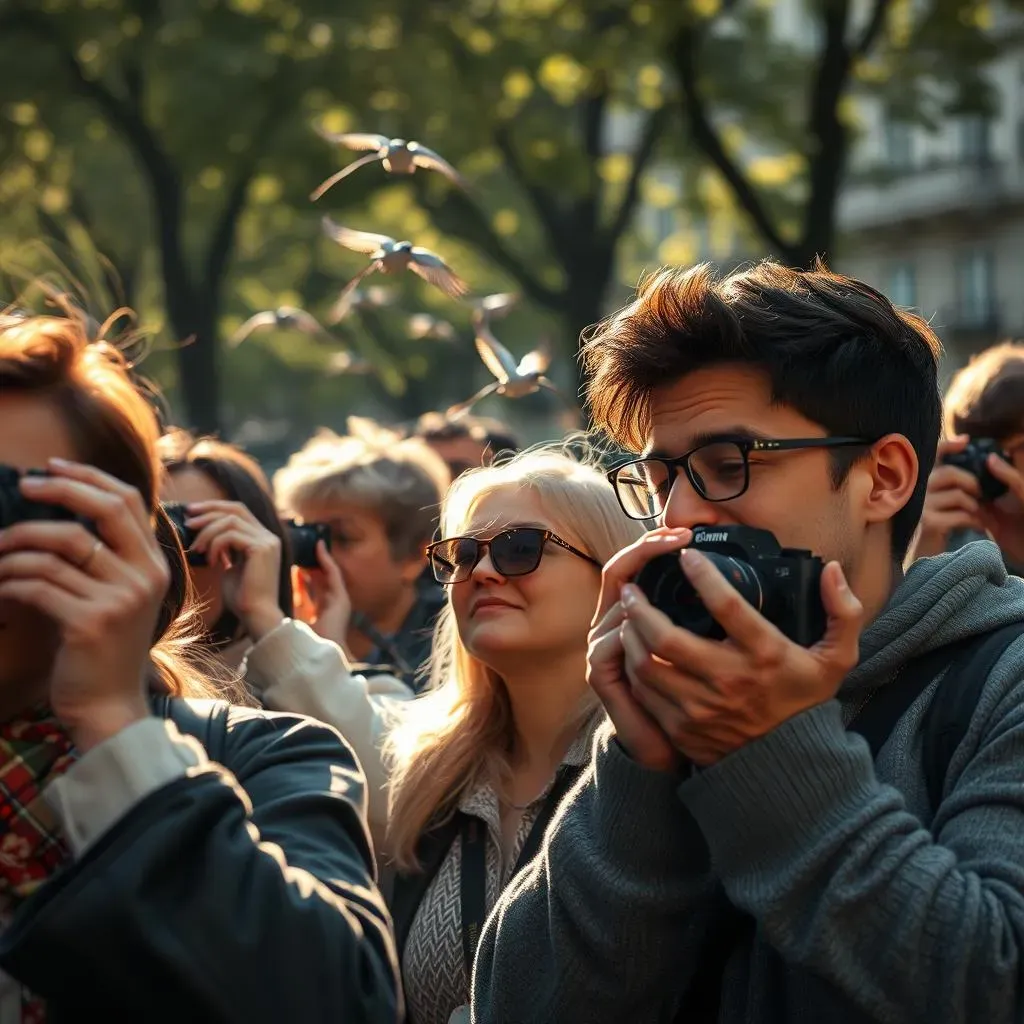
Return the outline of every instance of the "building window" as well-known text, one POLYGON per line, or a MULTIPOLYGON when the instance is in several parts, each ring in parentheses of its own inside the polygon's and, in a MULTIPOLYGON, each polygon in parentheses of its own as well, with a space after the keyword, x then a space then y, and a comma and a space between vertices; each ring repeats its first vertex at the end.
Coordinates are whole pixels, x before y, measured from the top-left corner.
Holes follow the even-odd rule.
POLYGON ((983 115, 971 115, 959 119, 959 150, 961 157, 965 162, 975 164, 988 163, 991 159, 991 121, 983 115))
POLYGON ((911 170, 914 166, 914 160, 913 137, 911 127, 907 122, 891 118, 887 118, 885 126, 885 139, 886 159, 891 169, 899 171, 911 170))
POLYGON ((916 275, 913 265, 906 263, 901 263, 893 266, 890 271, 888 280, 887 295, 891 302, 898 307, 913 307, 917 306, 916 287, 916 275))
POLYGON ((958 276, 958 319, 961 326, 971 328, 982 328, 993 324, 995 315, 995 296, 994 263, 991 252, 979 249, 963 253, 959 259, 958 276))

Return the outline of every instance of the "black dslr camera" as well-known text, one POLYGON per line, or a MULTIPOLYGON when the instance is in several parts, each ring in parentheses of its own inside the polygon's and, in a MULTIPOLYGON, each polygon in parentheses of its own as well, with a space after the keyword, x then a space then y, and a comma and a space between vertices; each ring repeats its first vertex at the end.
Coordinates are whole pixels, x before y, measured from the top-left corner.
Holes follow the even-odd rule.
MULTIPOLYGON (((826 614, 820 598, 820 580, 823 568, 823 561, 808 550, 782 548, 771 531, 732 525, 719 527, 694 527, 691 547, 700 550, 749 603, 793 641, 807 647, 821 639, 826 629, 826 614)), ((651 603, 678 625, 699 636, 720 640, 728 635, 711 615, 683 572, 677 552, 655 558, 642 569, 635 581, 651 603)))
MULTIPOLYGON (((49 521, 68 521, 81 522, 92 530, 92 524, 83 519, 63 506, 33 501, 24 497, 20 490, 19 481, 23 473, 12 467, 0 465, 0 530, 9 527, 19 522, 44 520, 49 521)), ((36 476, 48 475, 42 470, 29 470, 23 475, 36 476)))
POLYGON ((1008 463, 1012 463, 1012 457, 1000 448, 995 440, 984 438, 976 439, 972 438, 962 452, 948 454, 943 457, 943 463, 961 468, 977 478, 979 482, 982 500, 988 502, 995 500, 1007 493, 1009 487, 993 475, 986 464, 989 454, 995 454, 1008 463))
MULTIPOLYGON (((330 550, 330 526, 323 523, 299 523, 289 519, 285 524, 289 540, 293 564, 301 568, 317 568, 319 564, 316 555, 317 542, 322 539, 330 550)), ((197 533, 186 525, 188 514, 186 506, 181 503, 164 503, 163 508, 174 527, 185 551, 188 564, 194 567, 202 567, 209 564, 204 553, 190 550, 197 533)))

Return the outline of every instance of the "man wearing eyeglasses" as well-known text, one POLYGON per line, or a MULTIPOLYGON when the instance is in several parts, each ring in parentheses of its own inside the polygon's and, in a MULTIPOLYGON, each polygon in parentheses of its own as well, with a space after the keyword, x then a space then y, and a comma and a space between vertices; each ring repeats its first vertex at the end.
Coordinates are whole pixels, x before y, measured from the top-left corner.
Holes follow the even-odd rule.
POLYGON ((820 270, 800 274, 768 262, 717 282, 706 267, 659 273, 585 345, 594 419, 637 457, 610 473, 625 514, 659 520, 659 528, 608 562, 590 640, 589 678, 610 716, 589 769, 555 816, 538 857, 509 887, 481 935, 474 975, 473 1020, 486 1024, 657 1022, 744 1024, 890 1022, 1010 1024, 1024 1015, 1024 584, 1006 574, 997 547, 986 541, 900 569, 921 513, 940 428, 936 337, 922 319, 897 309, 867 285, 820 270), (818 643, 801 647, 745 600, 689 542, 698 524, 718 534, 735 525, 770 531, 783 547, 809 549, 824 561, 819 595, 828 625, 818 643), (633 581, 650 559, 676 551, 689 584, 727 637, 723 641, 692 633, 652 606, 633 581))

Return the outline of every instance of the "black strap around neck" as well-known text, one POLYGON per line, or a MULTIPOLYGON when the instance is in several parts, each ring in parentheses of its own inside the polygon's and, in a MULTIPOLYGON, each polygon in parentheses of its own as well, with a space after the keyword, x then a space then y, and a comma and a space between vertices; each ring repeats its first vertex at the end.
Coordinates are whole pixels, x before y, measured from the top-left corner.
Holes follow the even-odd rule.
MULTIPOLYGON (((463 949, 467 973, 471 977, 475 953, 487 912, 486 825, 479 819, 467 816, 462 821, 461 836, 462 861, 460 887, 463 949)), ((563 765, 559 770, 552 786, 529 832, 509 880, 533 859, 539 849, 547 827, 560 803, 582 773, 583 766, 563 765)))

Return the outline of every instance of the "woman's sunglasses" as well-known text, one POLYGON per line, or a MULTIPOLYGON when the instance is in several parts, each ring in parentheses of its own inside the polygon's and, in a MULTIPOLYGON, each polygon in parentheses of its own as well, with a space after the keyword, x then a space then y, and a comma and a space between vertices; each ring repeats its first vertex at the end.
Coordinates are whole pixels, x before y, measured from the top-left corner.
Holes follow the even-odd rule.
POLYGON ((601 568, 601 563, 548 530, 532 527, 517 527, 502 532, 487 541, 470 536, 449 538, 432 543, 426 549, 434 576, 439 583, 447 585, 467 580, 485 553, 489 552, 492 566, 501 576, 512 577, 527 575, 538 568, 547 542, 551 542, 601 568))

